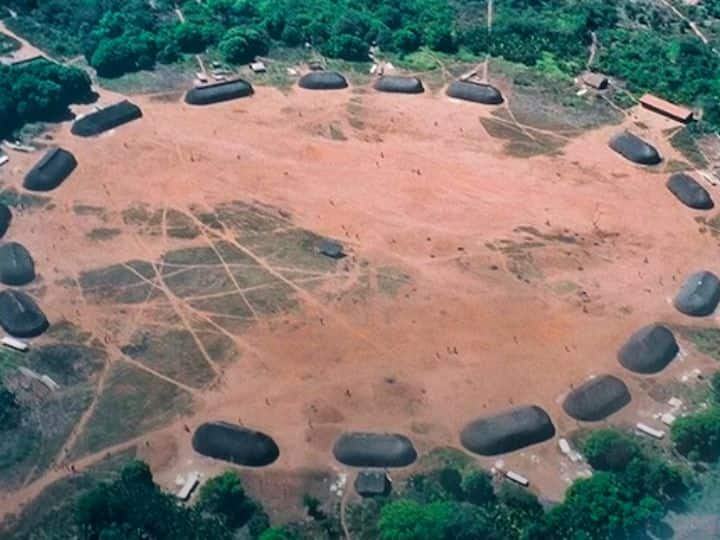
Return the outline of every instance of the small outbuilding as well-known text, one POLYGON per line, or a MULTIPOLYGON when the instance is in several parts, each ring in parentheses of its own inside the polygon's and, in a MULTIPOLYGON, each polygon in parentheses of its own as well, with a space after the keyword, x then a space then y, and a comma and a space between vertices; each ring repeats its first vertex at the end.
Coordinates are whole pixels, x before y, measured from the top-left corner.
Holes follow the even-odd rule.
POLYGON ((585 85, 591 88, 598 90, 604 90, 608 88, 609 82, 608 78, 604 75, 599 73, 589 72, 582 75, 582 80, 585 85))
POLYGON ((266 65, 262 62, 261 61, 257 61, 249 64, 249 68, 255 73, 259 74, 260 73, 264 73, 268 70, 267 69, 266 65))
POLYGON ((318 250, 321 254, 334 259, 340 259, 346 256, 343 250, 343 246, 339 243, 331 240, 322 240, 318 246, 318 250))
POLYGON ((363 497, 378 497, 387 496, 391 492, 392 486, 391 482, 387 474, 384 470, 369 470, 360 471, 355 480, 354 486, 357 493, 363 497))
POLYGON ((679 122, 686 123, 690 122, 693 118, 693 111, 684 107, 675 104, 651 94, 645 94, 640 98, 640 102, 643 107, 647 109, 670 118, 679 122))

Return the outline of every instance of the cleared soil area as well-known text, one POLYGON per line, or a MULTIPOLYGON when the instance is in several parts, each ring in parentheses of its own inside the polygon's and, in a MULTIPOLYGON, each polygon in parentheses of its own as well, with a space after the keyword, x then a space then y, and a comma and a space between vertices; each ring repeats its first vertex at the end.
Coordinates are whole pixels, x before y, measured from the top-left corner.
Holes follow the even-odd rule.
MULTIPOLYGON (((14 512, 51 482, 70 474, 65 466, 86 467, 113 451, 139 444, 160 482, 172 488, 177 474, 196 469, 209 474, 226 467, 192 453, 190 432, 204 421, 238 422, 271 435, 280 447, 280 458, 266 470, 251 473, 250 487, 280 504, 299 504, 298 491, 327 481, 333 440, 344 430, 393 431, 410 436, 421 454, 437 446, 459 446, 458 434, 467 421, 517 404, 538 404, 549 412, 561 437, 579 428, 559 407, 564 393, 593 374, 612 373, 628 383, 634 402, 612 420, 633 423, 661 410, 651 391, 695 367, 714 364, 678 335, 685 353, 658 377, 636 377, 620 367, 615 353, 633 331, 656 320, 682 326, 694 323, 674 310, 670 301, 686 274, 711 266, 720 241, 664 188, 668 168, 640 169, 611 151, 605 143, 620 126, 552 134, 550 125, 519 126, 512 116, 429 93, 421 96, 386 95, 359 88, 334 92, 280 91, 259 87, 252 98, 196 109, 164 95, 135 98, 145 117, 96 139, 75 139, 64 124, 52 141, 75 153, 80 166, 49 198, 17 206, 9 238, 22 242, 34 256, 39 279, 30 287, 54 327, 32 345, 75 342, 85 352, 97 351, 95 363, 65 380, 93 393, 73 409, 75 427, 63 435, 51 458, 31 452, 23 478, 14 478, 0 502, 4 512, 14 512), (318 255, 316 245, 325 236, 342 241, 349 256, 336 261, 318 255), (524 147, 513 153, 508 140, 524 147)), ((556 439, 504 458, 547 497, 559 499, 574 473, 558 452, 556 439)), ((639 111, 623 121, 658 146, 668 162, 680 158, 661 134, 671 123, 639 111)), ((7 196, 18 200, 23 176, 37 158, 15 153, 0 175, 7 196)))

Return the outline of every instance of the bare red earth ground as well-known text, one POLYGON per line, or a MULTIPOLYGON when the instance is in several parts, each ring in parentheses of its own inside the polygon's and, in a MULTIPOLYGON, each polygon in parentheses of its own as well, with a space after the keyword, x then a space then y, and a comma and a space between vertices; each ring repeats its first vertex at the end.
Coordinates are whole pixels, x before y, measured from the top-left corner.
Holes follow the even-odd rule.
MULTIPOLYGON (((193 454, 183 422, 192 428, 207 420, 240 421, 273 436, 282 450, 280 459, 263 474, 331 467, 333 439, 344 430, 394 431, 409 434, 421 452, 443 445, 459 446, 458 433, 467 421, 518 404, 540 404, 551 414, 560 436, 578 427, 558 405, 563 394, 593 374, 613 372, 629 383, 635 400, 619 419, 630 422, 649 417, 658 407, 639 386, 647 382, 623 370, 614 355, 626 338, 640 326, 657 321, 688 324, 689 320, 675 311, 670 302, 685 274, 711 265, 718 240, 698 232, 695 213, 679 203, 664 186, 667 175, 634 166, 609 150, 605 142, 619 127, 604 128, 573 139, 559 155, 521 159, 502 154, 502 142, 488 136, 478 120, 488 109, 438 96, 402 96, 373 93, 292 91, 288 95, 260 87, 253 98, 202 108, 144 98, 137 99, 145 118, 96 139, 75 139, 65 126, 55 140, 75 154, 80 164, 73 176, 51 195, 54 209, 20 216, 13 223, 13 236, 33 252, 48 289, 41 300, 50 320, 68 319, 118 345, 140 321, 127 320, 127 328, 100 328, 101 312, 52 283, 85 270, 138 258, 159 257, 168 239, 149 240, 127 231, 103 245, 85 238, 89 228, 71 209, 77 203, 104 207, 113 213, 143 201, 157 208, 209 207, 227 200, 258 201, 288 211, 299 226, 343 240, 356 258, 405 270, 411 281, 394 297, 373 289, 370 294, 319 295, 299 289, 302 310, 255 324, 236 341, 243 356, 224 369, 220 385, 198 393, 197 415, 147 438, 153 444, 143 450, 160 481, 171 486, 177 473, 195 469, 211 472, 225 466, 193 454), (348 140, 328 138, 328 125, 336 124, 348 140)), ((547 496, 559 499, 566 485, 555 440, 504 458, 547 496)), ((7 512, 65 472, 54 471, 7 499, 7 512)), ((13 154, 12 170, 4 173, 7 184, 20 186, 23 174, 36 158, 13 154)), ((664 381, 708 360, 691 353, 652 380, 664 381)), ((666 158, 674 155, 659 133, 667 124, 640 113, 666 158)), ((77 463, 84 467, 98 455, 77 463)))

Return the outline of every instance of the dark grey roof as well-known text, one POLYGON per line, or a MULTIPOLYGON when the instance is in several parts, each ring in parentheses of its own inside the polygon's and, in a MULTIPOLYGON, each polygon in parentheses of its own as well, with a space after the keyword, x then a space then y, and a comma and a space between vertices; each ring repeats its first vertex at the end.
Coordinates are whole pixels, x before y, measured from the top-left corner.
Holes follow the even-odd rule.
POLYGON ((12 214, 10 209, 5 203, 0 203, 0 237, 4 236, 8 229, 12 220, 12 214))
POLYGON ((661 162, 662 158, 656 148, 630 132, 625 131, 614 136, 609 143, 610 148, 627 159, 638 164, 647 165, 655 165, 661 162))
POLYGON ((666 184, 667 188, 682 202, 689 207, 694 209, 705 210, 712 209, 714 206, 713 200, 707 190, 700 185, 695 179, 688 175, 683 173, 677 173, 670 176, 666 184))
POLYGON ((230 462, 239 465, 258 467, 269 465, 279 457, 279 448, 273 439, 264 433, 224 422, 211 422, 200 425, 193 434, 192 443, 194 450, 203 455, 213 458, 230 462))
POLYGON ((498 89, 490 84, 456 80, 449 85, 446 92, 447 95, 454 98, 490 105, 499 105, 504 101, 502 95, 498 89))
POLYGON ((34 301, 27 293, 11 289, 6 289, 0 293, 0 326, 8 333, 17 337, 35 337, 43 333, 48 328, 49 324, 44 314, 34 301))
POLYGON ((24 285, 34 280, 35 276, 34 262, 30 254, 25 247, 16 242, 10 242, 0 246, 0 282, 6 285, 10 285, 19 286, 24 285))
POLYGON ((363 497, 382 496, 388 495, 391 490, 391 484, 384 470, 364 470, 359 472, 355 480, 354 485, 356 492, 363 497))
POLYGON ((388 75, 384 75, 375 81, 374 88, 379 91, 394 93, 419 94, 424 92, 424 87, 422 82, 418 77, 388 75))
POLYGON ((75 121, 71 129, 72 133, 77 136, 86 137, 94 136, 124 124, 142 117, 142 112, 140 108, 127 100, 118 103, 87 115, 75 121))
POLYGON ((318 249, 320 253, 326 256, 337 259, 341 258, 345 256, 342 245, 337 242, 329 240, 322 240, 319 244, 318 249))
POLYGON ((618 411, 631 402, 631 394, 623 381, 611 375, 601 375, 586 382, 568 394, 563 403, 563 408, 568 415, 578 420, 585 421, 599 421, 618 411))
POLYGON ((253 89, 250 83, 242 79, 233 79, 212 84, 200 86, 193 88, 186 93, 185 100, 187 103, 195 105, 205 105, 251 96, 253 93, 253 89))
POLYGON ((509 452, 542 442, 551 438, 555 435, 555 429, 549 416, 543 409, 537 406, 519 406, 491 416, 480 418, 471 422, 462 430, 460 438, 463 446, 472 452, 482 455, 490 456, 509 452))
POLYGON ((411 441, 403 435, 397 434, 354 432, 349 432, 341 435, 336 441, 333 448, 333 454, 338 461, 346 465, 360 467, 403 467, 411 464, 417 459, 417 453, 411 441))
POLYGON ((298 83, 300 87, 307 89, 320 90, 324 90, 343 89, 348 87, 347 81, 342 74, 332 71, 313 71, 304 75, 300 78, 298 83))
POLYGON ((676 296, 674 302, 675 307, 681 312, 687 315, 700 317, 712 314, 720 301, 720 281, 716 275, 708 271, 700 271, 692 274, 687 278, 676 296))
POLYGON ((648 374, 656 373, 664 369, 675 357, 680 350, 672 332, 665 326, 658 324, 653 324, 642 328, 632 335, 621 348, 618 354, 618 360, 625 368, 637 373, 648 374))
POLYGON ((56 188, 73 172, 77 165, 77 162, 73 154, 66 150, 56 147, 51 147, 26 175, 23 184, 26 189, 37 191, 49 191, 56 188))

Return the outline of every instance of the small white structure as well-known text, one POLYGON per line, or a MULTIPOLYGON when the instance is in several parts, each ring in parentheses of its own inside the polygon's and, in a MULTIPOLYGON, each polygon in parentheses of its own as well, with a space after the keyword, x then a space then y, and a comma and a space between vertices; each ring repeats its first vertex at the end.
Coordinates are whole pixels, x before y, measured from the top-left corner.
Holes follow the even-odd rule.
POLYGON ((668 405, 673 408, 671 409, 677 410, 681 408, 683 404, 683 403, 679 398, 675 397, 671 397, 668 401, 668 405))
POLYGON ((1 155, 0 156, 0 166, 2 166, 6 164, 9 160, 9 158, 7 155, 3 154, 1 155))
POLYGON ((639 421, 636 425, 636 429, 641 433, 648 435, 658 440, 664 438, 666 432, 659 430, 655 429, 639 421))
POLYGON ((208 82, 208 78, 206 74, 202 72, 197 72, 195 76, 198 82, 199 81, 201 83, 206 83, 208 82))
POLYGON ((9 336, 5 336, 1 341, 2 345, 9 348, 16 350, 20 352, 27 352, 30 346, 25 342, 13 337, 9 336))
POLYGON ((180 490, 178 492, 177 497, 183 501, 187 501, 192 493, 199 483, 200 479, 200 473, 196 471, 192 471, 188 476, 180 490))
POLYGON ((57 391, 60 387, 61 386, 52 379, 52 378, 45 374, 38 379, 46 386, 46 387, 52 391, 57 391))
POLYGON ((249 66, 251 70, 255 73, 264 73, 268 70, 267 69, 266 65, 262 62, 258 61, 251 63, 249 66))
POLYGON ((506 478, 524 487, 529 487, 529 480, 523 476, 519 474, 512 471, 507 471, 505 474, 506 478))
POLYGON ((668 426, 670 426, 675 422, 676 418, 677 417, 673 414, 668 412, 661 415, 660 419, 662 423, 668 426))

